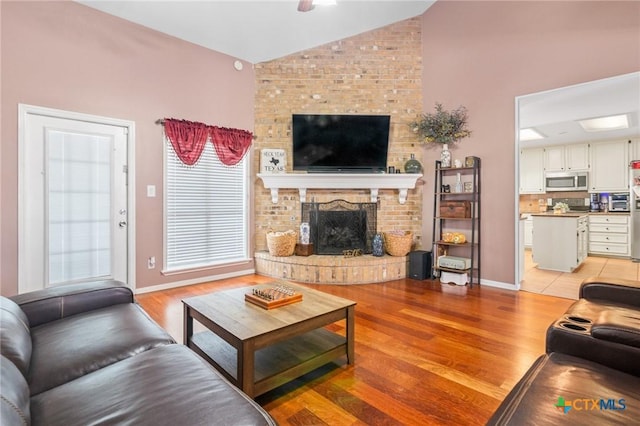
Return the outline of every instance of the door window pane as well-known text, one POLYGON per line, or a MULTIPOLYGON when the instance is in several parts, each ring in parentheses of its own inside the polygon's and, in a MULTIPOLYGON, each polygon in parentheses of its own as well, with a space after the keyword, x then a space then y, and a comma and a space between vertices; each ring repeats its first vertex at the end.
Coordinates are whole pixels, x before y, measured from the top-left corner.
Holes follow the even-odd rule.
POLYGON ((95 278, 111 275, 111 236, 110 223, 111 201, 111 180, 113 140, 109 137, 70 133, 53 130, 47 130, 48 160, 47 164, 48 184, 48 237, 49 255, 48 262, 49 284, 95 278))

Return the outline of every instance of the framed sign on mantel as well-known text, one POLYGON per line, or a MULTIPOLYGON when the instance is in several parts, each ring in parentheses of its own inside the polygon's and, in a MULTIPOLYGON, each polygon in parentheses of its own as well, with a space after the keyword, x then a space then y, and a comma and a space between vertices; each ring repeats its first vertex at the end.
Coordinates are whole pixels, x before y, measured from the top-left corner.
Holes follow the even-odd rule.
POLYGON ((286 153, 284 149, 262 149, 261 153, 260 172, 264 174, 279 173, 286 173, 286 153))

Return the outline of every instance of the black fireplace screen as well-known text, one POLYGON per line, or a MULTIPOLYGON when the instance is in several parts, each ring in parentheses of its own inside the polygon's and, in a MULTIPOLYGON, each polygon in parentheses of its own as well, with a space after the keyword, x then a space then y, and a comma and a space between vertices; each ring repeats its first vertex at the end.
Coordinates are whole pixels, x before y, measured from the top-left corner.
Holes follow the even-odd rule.
POLYGON ((346 250, 358 249, 365 253, 371 253, 372 240, 377 228, 376 217, 377 203, 351 203, 344 200, 335 200, 327 203, 302 203, 302 222, 308 222, 310 227, 310 242, 314 244, 314 254, 341 254, 346 250))

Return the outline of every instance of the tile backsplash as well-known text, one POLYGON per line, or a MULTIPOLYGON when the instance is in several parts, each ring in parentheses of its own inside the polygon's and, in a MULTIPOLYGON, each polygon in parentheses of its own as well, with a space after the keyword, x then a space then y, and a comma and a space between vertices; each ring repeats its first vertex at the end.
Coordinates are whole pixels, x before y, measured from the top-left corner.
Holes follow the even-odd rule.
POLYGON ((542 199, 546 201, 549 198, 572 198, 589 199, 590 195, 587 191, 569 191, 565 192, 557 192, 542 194, 521 194, 519 197, 519 213, 535 213, 539 212, 539 200, 542 199))

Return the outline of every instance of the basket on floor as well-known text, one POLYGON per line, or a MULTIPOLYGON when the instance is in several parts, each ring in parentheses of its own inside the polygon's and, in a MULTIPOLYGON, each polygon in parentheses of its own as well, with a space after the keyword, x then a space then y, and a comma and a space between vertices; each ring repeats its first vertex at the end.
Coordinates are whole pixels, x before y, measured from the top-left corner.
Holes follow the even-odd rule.
POLYGON ((268 250, 270 255, 279 257, 290 256, 294 254, 297 237, 297 233, 293 230, 289 230, 284 232, 269 232, 266 234, 268 250))
POLYGON ((389 232, 384 232, 384 241, 385 249, 388 254, 392 256, 405 256, 411 251, 411 247, 413 242, 413 233, 409 231, 393 231, 389 232))

